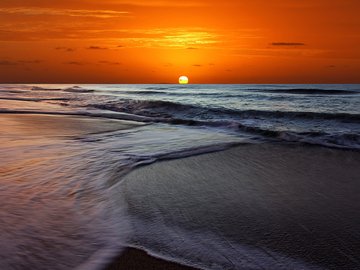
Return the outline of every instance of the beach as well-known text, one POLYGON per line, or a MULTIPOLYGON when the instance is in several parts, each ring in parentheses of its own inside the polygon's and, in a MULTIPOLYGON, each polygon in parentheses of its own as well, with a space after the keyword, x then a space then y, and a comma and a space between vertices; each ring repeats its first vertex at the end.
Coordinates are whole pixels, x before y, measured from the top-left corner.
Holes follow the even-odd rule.
POLYGON ((207 0, 100 0, 0 0, 0 270, 360 270, 360 0, 271 1, 207 0))
POLYGON ((184 95, 178 87, 150 86, 111 86, 112 91, 104 90, 107 86, 94 86, 95 91, 81 91, 77 87, 75 92, 56 90, 61 86, 36 86, 3 86, 0 119, 0 194, 2 201, 0 212, 0 269, 104 270, 123 269, 202 269, 206 270, 229 269, 340 269, 346 270, 359 269, 360 232, 359 169, 360 160, 358 127, 357 94, 328 94, 334 87, 320 95, 311 88, 308 96, 304 96, 303 91, 295 90, 288 102, 298 102, 299 111, 257 110, 239 107, 236 102, 230 103, 237 94, 240 102, 253 102, 253 107, 262 106, 269 98, 278 100, 280 92, 268 93, 268 88, 262 93, 252 90, 236 90, 235 85, 228 86, 226 98, 219 86, 206 86, 211 95, 200 92, 199 86, 194 86, 184 95), (332 100, 349 104, 347 108, 331 114, 325 104, 321 112, 315 105, 306 103, 309 98, 332 100), (193 97, 199 102, 208 103, 209 108, 185 103, 193 97), (162 95, 156 100, 142 99, 147 91, 152 95, 162 95), (222 102, 222 107, 210 107, 211 102, 222 102), (305 105, 314 107, 313 111, 301 111, 305 105), (159 100, 169 95, 174 101, 159 100))

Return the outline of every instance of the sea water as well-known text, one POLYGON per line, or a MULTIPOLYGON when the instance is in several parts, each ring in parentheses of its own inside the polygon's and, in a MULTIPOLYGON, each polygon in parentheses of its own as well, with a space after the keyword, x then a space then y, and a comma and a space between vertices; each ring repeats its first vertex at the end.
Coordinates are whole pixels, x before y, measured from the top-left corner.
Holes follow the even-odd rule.
POLYGON ((53 269, 86 268, 103 266, 109 258, 119 253, 132 233, 132 226, 126 218, 126 205, 115 188, 125 174, 138 166, 155 162, 159 160, 177 158, 221 150, 240 144, 257 144, 267 142, 307 144, 358 151, 360 147, 360 85, 0 85, 0 113, 15 114, 69 115, 96 118, 128 120, 145 124, 132 128, 102 133, 73 136, 43 136, 39 125, 39 135, 26 136, 20 133, 8 132, 16 123, 3 121, 0 128, 0 191, 2 204, 0 214, 0 269, 53 269))

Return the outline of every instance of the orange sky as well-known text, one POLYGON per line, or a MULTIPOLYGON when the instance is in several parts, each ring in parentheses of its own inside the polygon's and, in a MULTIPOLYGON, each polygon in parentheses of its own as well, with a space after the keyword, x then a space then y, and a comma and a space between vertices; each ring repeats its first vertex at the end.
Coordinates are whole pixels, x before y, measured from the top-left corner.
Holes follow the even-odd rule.
POLYGON ((63 0, 59 1, 39 0, 0 0, 0 83, 42 83, 175 83, 180 75, 188 75, 192 83, 360 83, 360 0, 224 0, 220 1, 208 0, 155 1, 147 0, 63 0))

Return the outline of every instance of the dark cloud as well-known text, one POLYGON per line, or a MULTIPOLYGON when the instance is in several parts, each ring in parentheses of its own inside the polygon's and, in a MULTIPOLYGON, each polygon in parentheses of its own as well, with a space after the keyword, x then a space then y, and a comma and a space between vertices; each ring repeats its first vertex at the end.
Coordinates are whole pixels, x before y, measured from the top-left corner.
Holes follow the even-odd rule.
POLYGON ((71 62, 66 62, 63 64, 74 65, 80 66, 85 64, 85 63, 74 61, 69 61, 71 62))
POLYGON ((5 60, 0 60, 0 66, 14 66, 19 64, 16 62, 5 60))
POLYGON ((67 52, 74 52, 75 50, 75 49, 67 47, 56 47, 55 50, 59 50, 67 52))
POLYGON ((19 64, 39 64, 43 61, 39 60, 21 60, 17 61, 19 64))
POLYGON ((199 64, 195 64, 191 66, 197 67, 201 67, 204 66, 199 64))
POLYGON ((86 49, 93 50, 106 50, 109 48, 97 46, 91 46, 86 49))
POLYGON ((197 50, 199 48, 193 47, 189 47, 185 49, 189 50, 197 50))
POLYGON ((307 45, 305 43, 297 42, 274 42, 270 44, 273 46, 303 46, 307 45))
POLYGON ((23 65, 34 64, 38 64, 42 62, 41 60, 18 60, 14 61, 6 60, 0 60, 0 65, 3 66, 10 66, 23 65))
POLYGON ((120 45, 118 45, 117 48, 124 48, 126 46, 120 45))
POLYGON ((121 65, 121 63, 119 62, 105 61, 100 61, 97 63, 101 64, 114 65, 121 65))

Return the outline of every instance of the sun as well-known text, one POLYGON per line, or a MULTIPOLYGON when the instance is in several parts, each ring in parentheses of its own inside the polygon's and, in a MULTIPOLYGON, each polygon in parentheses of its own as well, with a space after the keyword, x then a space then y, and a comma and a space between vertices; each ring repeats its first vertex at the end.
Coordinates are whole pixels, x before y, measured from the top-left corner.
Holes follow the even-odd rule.
POLYGON ((189 80, 187 76, 180 76, 179 79, 179 84, 188 84, 189 80))

